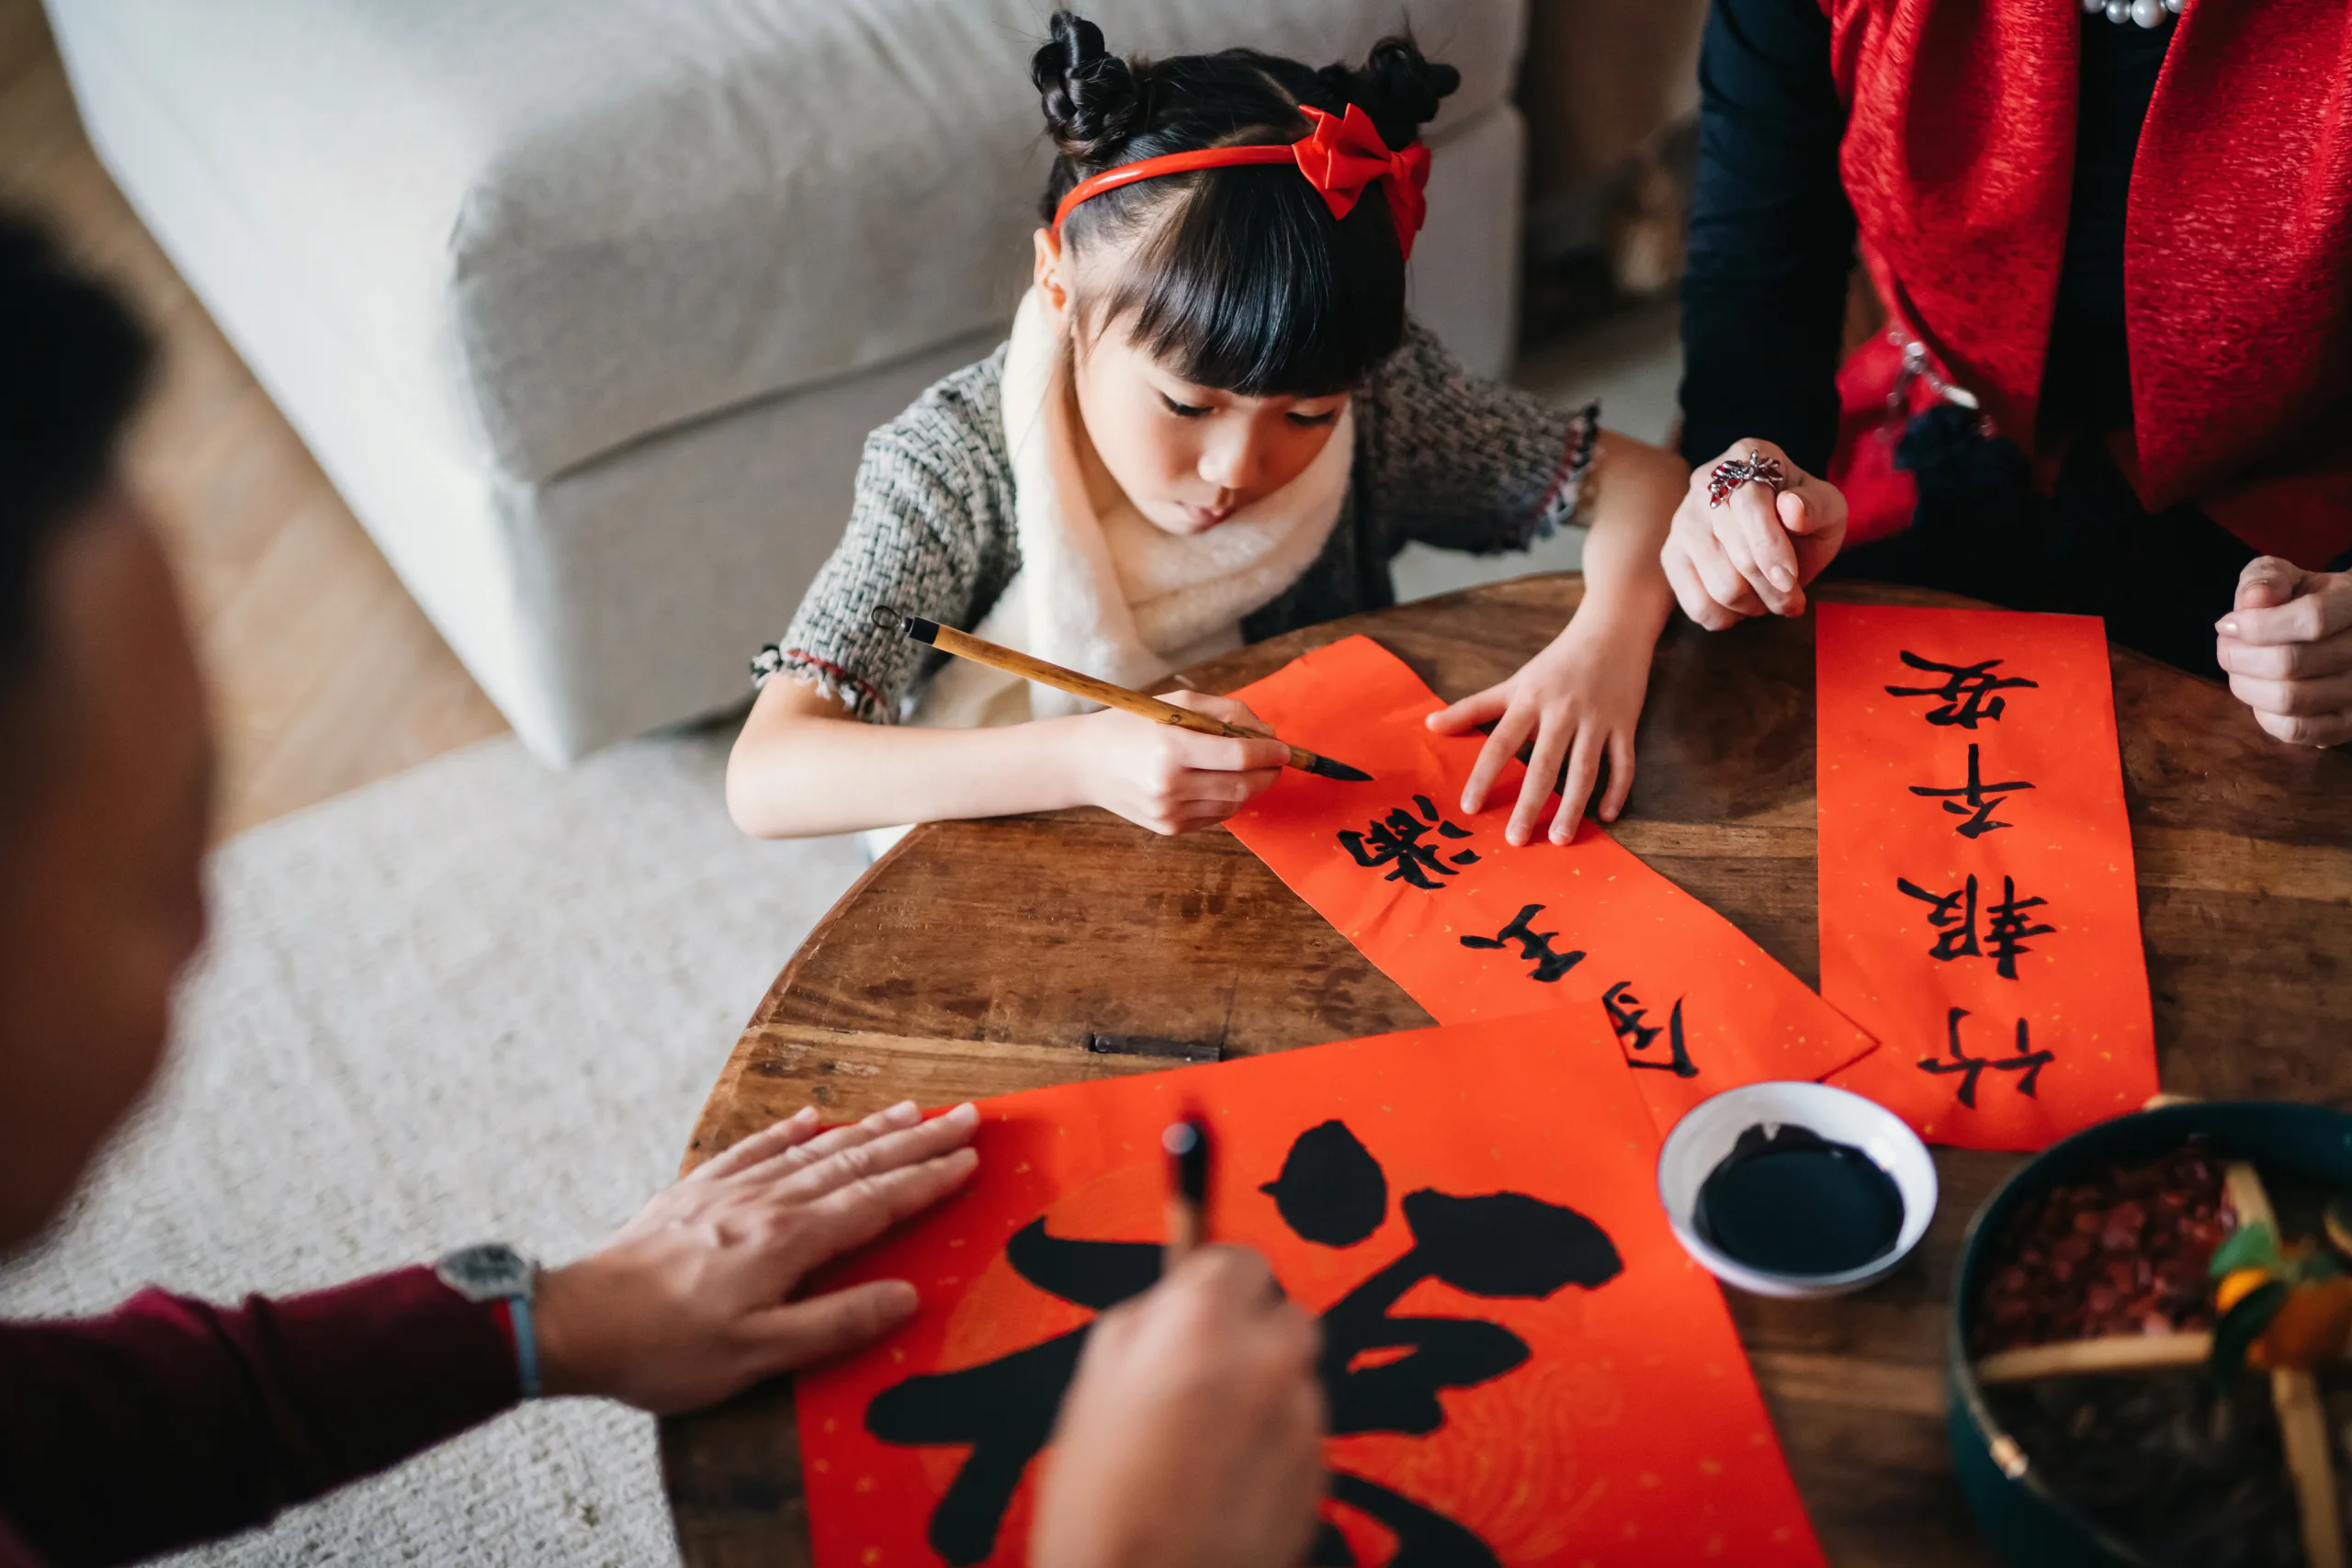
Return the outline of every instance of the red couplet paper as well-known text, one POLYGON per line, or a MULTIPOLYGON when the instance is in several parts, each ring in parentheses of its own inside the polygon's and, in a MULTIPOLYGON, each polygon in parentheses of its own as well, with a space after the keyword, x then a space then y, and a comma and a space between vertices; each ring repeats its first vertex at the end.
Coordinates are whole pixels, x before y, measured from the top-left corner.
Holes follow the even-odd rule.
POLYGON ((1237 694, 1286 739, 1373 773, 1372 784, 1339 782, 1292 771, 1227 825, 1285 882, 1443 1023, 1600 1000, 1661 1134, 1697 1101, 1738 1084, 1771 1079, 1818 1079, 1871 1052, 1874 1043, 1724 918, 1652 870, 1588 818, 1570 845, 1509 846, 1503 836, 1522 773, 1514 762, 1484 810, 1472 817, 1458 807, 1484 737, 1432 735, 1424 719, 1443 705, 1403 662, 1366 637, 1353 637, 1308 654, 1237 694))
POLYGON ((2098 1120, 2135 1109, 2158 1089, 2152 1019, 2106 642, 2100 621, 2079 616, 1822 604, 1816 613, 1818 825, 1822 994, 1880 1040, 1882 1050, 1833 1080, 1883 1102, 1932 1140, 1969 1147, 2031 1150, 2098 1120))
POLYGON ((982 1102, 978 1170, 967 1190, 835 1271, 825 1285, 895 1276, 916 1285, 923 1305, 911 1324, 868 1351, 798 1378, 796 1393, 815 1560, 821 1568, 1022 1562, 1040 1450, 1095 1312, 1148 1288, 1159 1270, 1167 1190, 1160 1133, 1188 1108, 1204 1112, 1215 1137, 1208 1231, 1263 1253, 1289 1297, 1322 1320, 1330 1482, 1324 1518, 1361 1562, 1818 1564, 1822 1560, 1719 1292, 1673 1241, 1654 1190, 1657 1138, 1593 1006, 1524 1018, 1375 1037, 1226 1064, 1023 1093, 982 1102))

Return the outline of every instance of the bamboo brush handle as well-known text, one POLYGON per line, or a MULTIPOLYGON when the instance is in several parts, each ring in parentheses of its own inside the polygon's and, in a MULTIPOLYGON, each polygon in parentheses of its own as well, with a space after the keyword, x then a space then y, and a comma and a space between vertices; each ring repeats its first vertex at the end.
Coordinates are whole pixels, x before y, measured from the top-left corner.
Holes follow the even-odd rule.
POLYGON ((917 636, 943 651, 1161 723, 1206 735, 1223 737, 1240 733, 1220 720, 1036 658, 942 625, 922 637, 923 623, 916 621, 917 636))
MULTIPOLYGON (((1207 736, 1239 739, 1272 739, 1262 734, 1236 728, 1208 715, 1192 711, 920 617, 898 617, 892 612, 894 630, 902 619, 906 634, 950 654, 1158 722, 1207 736)), ((1316 758, 1301 748, 1288 747, 1292 767, 1310 770, 1316 758)))

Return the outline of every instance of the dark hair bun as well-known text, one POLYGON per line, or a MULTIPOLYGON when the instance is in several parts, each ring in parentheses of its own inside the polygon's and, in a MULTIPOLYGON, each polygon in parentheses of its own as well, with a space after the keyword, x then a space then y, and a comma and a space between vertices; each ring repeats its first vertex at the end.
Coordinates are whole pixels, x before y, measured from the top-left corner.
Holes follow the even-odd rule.
POLYGON ((1108 51, 1099 27, 1065 9, 1052 15, 1050 39, 1033 55, 1031 75, 1041 99, 1048 133, 1063 155, 1083 164, 1102 164, 1140 128, 1142 118, 1141 90, 1126 61, 1108 51))
POLYGON ((1451 65, 1429 61, 1409 36, 1393 36, 1375 43, 1363 67, 1329 66, 1317 74, 1323 85, 1344 101, 1362 106, 1392 149, 1403 147, 1417 139, 1420 126, 1436 118, 1442 99, 1460 87, 1460 72, 1451 65))

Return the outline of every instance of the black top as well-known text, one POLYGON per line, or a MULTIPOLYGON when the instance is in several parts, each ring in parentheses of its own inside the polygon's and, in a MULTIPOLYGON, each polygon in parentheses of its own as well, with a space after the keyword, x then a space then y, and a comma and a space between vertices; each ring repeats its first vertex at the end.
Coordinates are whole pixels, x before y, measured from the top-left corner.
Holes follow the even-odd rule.
MULTIPOLYGON (((1755 435, 1778 442, 1803 468, 1826 469, 1838 422, 1835 381, 1856 228, 1837 161, 1845 118, 1830 70, 1830 25, 1815 0, 1713 0, 1702 50, 1700 147, 1682 300, 1684 456, 1694 464, 1713 459, 1736 440, 1755 435)), ((2148 29, 2083 14, 2081 90, 2070 223, 2043 388, 2044 426, 2128 426, 2131 408, 2123 311, 2122 249, 2126 201, 2136 144, 2173 26, 2148 29)))

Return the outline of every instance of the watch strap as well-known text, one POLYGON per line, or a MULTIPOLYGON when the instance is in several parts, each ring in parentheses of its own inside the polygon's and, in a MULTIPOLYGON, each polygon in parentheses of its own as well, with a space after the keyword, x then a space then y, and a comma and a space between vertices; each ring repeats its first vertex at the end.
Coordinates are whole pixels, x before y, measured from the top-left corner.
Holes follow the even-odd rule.
POLYGON ((538 1355, 531 1298, 525 1293, 501 1298, 514 1346, 521 1399, 528 1401, 543 1398, 538 1355))

